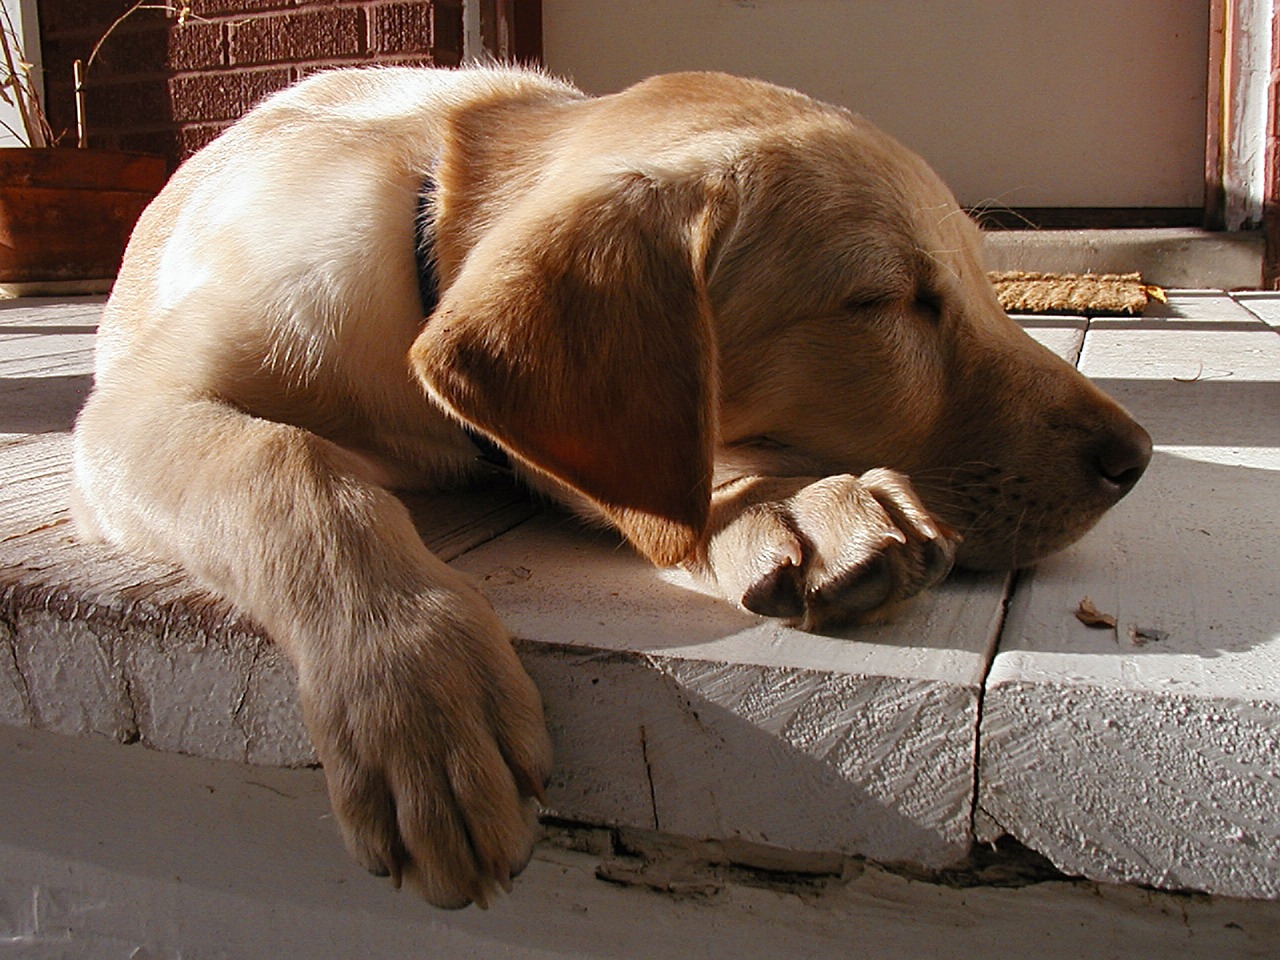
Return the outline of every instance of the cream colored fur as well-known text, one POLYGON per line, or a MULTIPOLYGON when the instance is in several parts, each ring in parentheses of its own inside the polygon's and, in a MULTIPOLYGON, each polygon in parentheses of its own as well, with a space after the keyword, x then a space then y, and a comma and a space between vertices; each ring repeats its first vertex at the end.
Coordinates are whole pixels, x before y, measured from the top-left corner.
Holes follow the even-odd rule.
POLYGON ((423 546, 393 489, 438 487, 473 475, 476 451, 458 423, 471 424, 508 450, 529 482, 616 526, 651 560, 699 567, 736 603, 807 625, 874 618, 943 577, 954 561, 993 567, 1025 564, 1076 539, 1142 472, 1151 444, 1139 427, 1070 367, 1034 343, 1000 311, 982 269, 977 232, 924 162, 862 120, 774 86, 705 73, 660 78, 600 100, 536 74, 511 70, 378 70, 324 73, 270 99, 181 168, 138 224, 101 326, 95 389, 75 428, 77 511, 83 528, 129 550, 172 559, 259 621, 296 662, 305 712, 349 849, 369 870, 411 880, 434 904, 484 903, 526 863, 551 754, 538 695, 486 600, 423 546), (441 305, 423 320, 413 252, 416 194, 425 175, 433 177, 441 305))

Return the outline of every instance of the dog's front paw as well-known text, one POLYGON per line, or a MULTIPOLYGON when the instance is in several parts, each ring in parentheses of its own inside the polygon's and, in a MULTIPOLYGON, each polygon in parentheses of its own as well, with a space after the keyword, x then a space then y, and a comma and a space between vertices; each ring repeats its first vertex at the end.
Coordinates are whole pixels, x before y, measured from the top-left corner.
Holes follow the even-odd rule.
POLYGON ((755 614, 791 619, 806 629, 842 622, 868 622, 882 616, 894 605, 939 582, 950 570, 961 538, 926 511, 904 476, 878 468, 860 476, 838 475, 815 480, 802 478, 756 478, 737 496, 743 506, 711 536, 707 557, 712 572, 727 595, 755 614))
POLYGON ((520 664, 500 623, 479 596, 463 594, 450 600, 424 603, 406 619, 414 627, 371 634, 334 656, 326 656, 301 674, 304 711, 326 773, 332 806, 351 854, 370 871, 416 887, 427 900, 440 907, 487 906, 497 886, 507 890, 531 855, 536 826, 536 804, 550 770, 551 751, 538 692, 520 664))

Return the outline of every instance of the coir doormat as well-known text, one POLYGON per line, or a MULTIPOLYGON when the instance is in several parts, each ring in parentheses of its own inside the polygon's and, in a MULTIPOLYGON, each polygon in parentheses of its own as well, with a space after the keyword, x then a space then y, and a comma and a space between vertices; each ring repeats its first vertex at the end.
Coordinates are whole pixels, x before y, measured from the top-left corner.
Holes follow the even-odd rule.
POLYGON ((1098 315, 1135 315, 1141 313, 1151 299, 1165 301, 1162 289, 1143 282, 1140 274, 1062 274, 1013 271, 1009 272, 992 272, 990 276, 1002 307, 1009 313, 1079 314, 1098 315))

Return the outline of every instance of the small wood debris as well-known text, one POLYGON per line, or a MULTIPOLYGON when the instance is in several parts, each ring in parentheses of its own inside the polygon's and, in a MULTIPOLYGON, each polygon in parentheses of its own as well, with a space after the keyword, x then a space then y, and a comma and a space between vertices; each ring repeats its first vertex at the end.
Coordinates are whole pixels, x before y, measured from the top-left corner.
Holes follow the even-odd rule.
POLYGON ((648 888, 656 892, 671 895, 677 898, 706 898, 719 894, 725 885, 715 869, 704 865, 681 861, 653 861, 637 863, 628 858, 615 858, 599 863, 596 872, 596 878, 616 885, 648 888))
POLYGON ((1117 621, 1114 616, 1099 611, 1089 597, 1085 596, 1081 598, 1075 613, 1076 618, 1082 623, 1089 627, 1101 629, 1116 629, 1117 621))
POLYGON ((504 586, 511 586, 528 581, 533 575, 531 570, 521 565, 515 566, 501 566, 483 575, 483 582, 492 582, 504 586))
POLYGON ((1150 643, 1166 640, 1168 636, 1167 631, 1160 630, 1152 627, 1140 627, 1133 624, 1128 631, 1130 642, 1135 646, 1142 647, 1150 643))

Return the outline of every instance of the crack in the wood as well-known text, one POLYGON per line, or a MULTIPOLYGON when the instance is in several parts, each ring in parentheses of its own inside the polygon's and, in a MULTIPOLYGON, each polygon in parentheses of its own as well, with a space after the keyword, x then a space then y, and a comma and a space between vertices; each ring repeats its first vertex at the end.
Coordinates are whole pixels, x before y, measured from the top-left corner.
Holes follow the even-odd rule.
POLYGON ((975 799, 973 806, 973 816, 975 819, 979 812, 996 826, 999 836, 1013 836, 1011 832, 1000 819, 995 816, 989 811, 981 806, 981 804, 975 799))
POLYGON ((29 683, 19 661, 17 649, 17 628, 9 618, 0 616, 0 635, 4 635, 6 646, 21 688, 20 695, 23 701, 24 711, 29 722, 34 722, 34 710, 29 683))
POLYGON ((261 649, 255 648, 245 675, 244 684, 232 711, 232 721, 242 734, 244 738, 244 745, 243 762, 248 763, 252 752, 253 740, 253 735, 243 715, 252 686, 255 672, 259 665, 262 653, 261 649))
POLYGON ((71 517, 67 515, 55 519, 5 536, 0 538, 0 543, 7 543, 21 539, 27 536, 63 526, 71 522, 71 517))
POLYGON ((106 641, 95 633, 95 639, 109 664, 118 670, 121 680, 121 687, 128 713, 127 726, 118 732, 120 742, 127 744, 137 743, 142 739, 138 716, 138 709, 134 694, 130 672, 116 655, 115 644, 108 640, 106 641))
POLYGON ((654 782, 651 764, 649 758, 645 725, 641 724, 639 728, 639 734, 640 746, 649 788, 653 823, 653 829, 661 830, 656 799, 656 788, 654 782))
POLYGON ((987 658, 978 684, 974 731, 974 737, 971 800, 969 819, 970 838, 977 837, 977 819, 980 807, 979 803, 981 783, 982 739, 981 729, 984 716, 985 699, 989 678, 1003 641, 1010 605, 1020 581, 1021 571, 1015 571, 1009 575, 997 615, 993 624, 990 654, 987 658))

